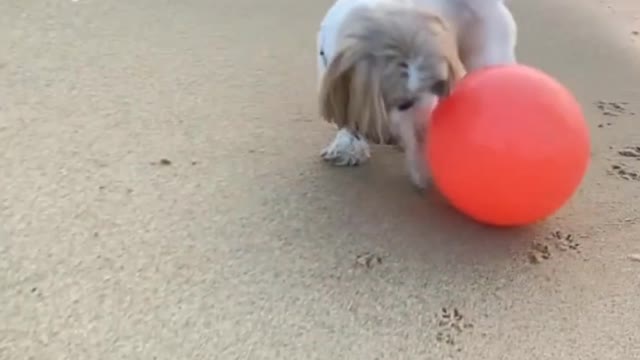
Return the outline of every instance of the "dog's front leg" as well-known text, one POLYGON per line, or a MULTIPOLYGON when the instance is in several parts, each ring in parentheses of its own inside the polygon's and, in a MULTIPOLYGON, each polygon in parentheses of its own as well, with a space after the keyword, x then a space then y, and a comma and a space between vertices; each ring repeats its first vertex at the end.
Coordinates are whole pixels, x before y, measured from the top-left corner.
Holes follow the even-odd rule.
POLYGON ((406 149, 405 158, 407 168, 412 182, 418 189, 423 190, 428 186, 430 177, 426 161, 423 154, 421 142, 414 138, 414 143, 406 149))
POLYGON ((421 117, 416 115, 416 110, 408 110, 410 111, 398 112, 394 111, 391 116, 395 134, 396 132, 399 137, 405 154, 405 162, 408 173, 412 182, 418 189, 423 190, 428 186, 430 177, 427 161, 424 157, 423 148, 423 125, 420 121, 421 117))
POLYGON ((357 166, 367 161, 370 157, 370 148, 364 136, 354 131, 344 128, 340 128, 336 134, 332 142, 322 150, 321 155, 325 161, 337 166, 357 166))

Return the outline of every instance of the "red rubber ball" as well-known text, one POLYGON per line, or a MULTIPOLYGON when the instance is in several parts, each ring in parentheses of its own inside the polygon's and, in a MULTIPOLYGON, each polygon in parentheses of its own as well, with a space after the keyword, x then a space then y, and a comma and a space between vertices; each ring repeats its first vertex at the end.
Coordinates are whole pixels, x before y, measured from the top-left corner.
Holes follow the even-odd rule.
POLYGON ((514 226, 530 224, 550 216, 562 207, 575 193, 586 173, 590 159, 590 136, 581 107, 569 90, 552 77, 537 69, 523 65, 506 65, 483 68, 470 73, 457 84, 451 95, 437 105, 426 128, 425 156, 431 169, 435 185, 454 207, 479 222, 499 226, 514 226))

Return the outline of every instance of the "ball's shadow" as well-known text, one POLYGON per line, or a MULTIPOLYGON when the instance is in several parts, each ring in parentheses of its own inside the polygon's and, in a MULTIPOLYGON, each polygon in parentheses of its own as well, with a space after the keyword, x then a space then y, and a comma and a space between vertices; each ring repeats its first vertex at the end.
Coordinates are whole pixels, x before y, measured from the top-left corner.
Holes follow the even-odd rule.
MULTIPOLYGON (((529 238, 538 232, 536 226, 512 228, 498 228, 480 224, 455 210, 443 197, 433 185, 423 191, 416 190, 410 182, 403 166, 401 155, 390 151, 380 151, 371 162, 356 168, 337 168, 326 165, 323 178, 342 200, 346 212, 359 219, 359 223, 367 224, 367 233, 376 234, 386 234, 386 236, 370 236, 369 241, 376 242, 375 246, 405 252, 409 256, 419 256, 426 262, 455 260, 459 264, 478 265, 482 263, 494 264, 510 260, 525 253, 530 244, 529 238)), ((349 224, 343 223, 337 226, 349 228, 349 224)))

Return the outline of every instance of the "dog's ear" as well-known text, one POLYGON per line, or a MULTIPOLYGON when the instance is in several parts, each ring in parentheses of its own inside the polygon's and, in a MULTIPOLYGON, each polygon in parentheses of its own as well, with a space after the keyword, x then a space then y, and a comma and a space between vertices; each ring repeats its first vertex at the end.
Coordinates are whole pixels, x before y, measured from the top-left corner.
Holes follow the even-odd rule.
POLYGON ((331 62, 323 78, 320 93, 320 111, 323 118, 329 122, 336 124, 340 128, 346 128, 358 132, 366 137, 368 141, 377 144, 387 144, 393 142, 386 109, 383 100, 381 88, 381 71, 376 65, 374 60, 370 58, 354 44, 339 51, 331 62))
POLYGON ((448 93, 452 92, 456 83, 463 78, 466 74, 466 69, 461 61, 455 40, 451 39, 448 45, 448 49, 446 53, 446 60, 448 67, 448 93))
POLYGON ((347 126, 348 118, 349 89, 350 73, 356 61, 355 54, 343 50, 338 52, 329 64, 322 78, 319 94, 319 103, 320 115, 327 121, 335 124, 339 127, 343 127, 347 126))
POLYGON ((433 92, 442 97, 448 96, 457 82, 463 78, 466 74, 466 70, 460 58, 456 30, 450 24, 446 22, 440 17, 427 12, 421 12, 421 16, 426 20, 423 22, 429 24, 432 34, 435 34, 444 53, 445 60, 447 65, 447 77, 445 83, 436 83, 438 89, 433 92))
POLYGON ((465 71, 464 67, 461 62, 457 57, 446 57, 447 71, 447 75, 446 79, 437 81, 432 85, 431 90, 432 93, 441 98, 449 96, 457 82, 462 79, 465 75, 465 71))
POLYGON ((449 81, 452 82, 452 85, 463 78, 466 74, 466 70, 464 66, 459 58, 457 54, 454 55, 447 58, 449 77, 449 81))

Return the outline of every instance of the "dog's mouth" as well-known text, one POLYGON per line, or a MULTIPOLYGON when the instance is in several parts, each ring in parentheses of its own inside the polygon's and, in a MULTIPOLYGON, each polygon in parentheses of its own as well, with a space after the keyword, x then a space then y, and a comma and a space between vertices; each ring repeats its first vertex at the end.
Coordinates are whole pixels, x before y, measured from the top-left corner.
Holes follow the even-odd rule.
POLYGON ((416 101, 415 99, 410 99, 400 103, 397 107, 398 110, 401 111, 406 111, 410 109, 415 105, 416 101))

